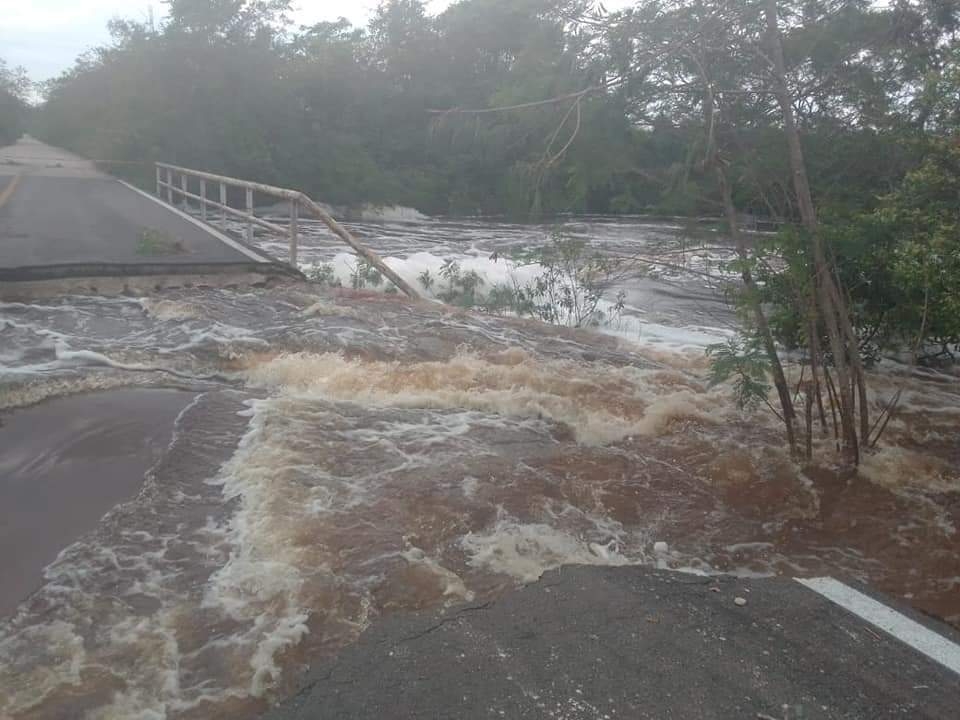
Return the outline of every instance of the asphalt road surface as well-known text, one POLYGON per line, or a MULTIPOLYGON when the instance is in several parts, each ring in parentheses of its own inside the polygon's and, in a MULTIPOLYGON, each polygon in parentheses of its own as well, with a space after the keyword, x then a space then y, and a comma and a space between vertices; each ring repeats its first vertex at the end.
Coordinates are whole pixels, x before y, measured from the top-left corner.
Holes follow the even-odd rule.
POLYGON ((57 398, 0 418, 0 558, 0 618, 12 613, 43 581, 43 569, 57 558, 58 552, 97 527, 102 517, 119 503, 134 497, 140 490, 146 473, 157 461, 170 443, 176 417, 194 397, 192 393, 173 390, 131 388, 57 398))
POLYGON ((878 720, 886 718, 956 720, 960 706, 960 651, 954 631, 902 609, 898 613, 860 592, 826 578, 825 587, 846 588, 855 600, 848 605, 839 604, 789 578, 753 580, 702 577, 638 567, 615 568, 572 566, 548 573, 538 582, 492 603, 459 607, 450 611, 400 616, 375 625, 333 662, 313 669, 301 692, 266 716, 270 720, 418 718, 529 718, 563 720, 826 720, 878 720), (928 633, 928 647, 954 670, 907 645, 928 633), (878 626, 857 615, 873 603, 882 617, 878 626))
POLYGON ((0 149, 0 270, 57 266, 106 264, 129 266, 159 264, 188 267, 215 264, 271 264, 272 260, 111 177, 100 173, 88 161, 26 137, 13 146, 0 149))

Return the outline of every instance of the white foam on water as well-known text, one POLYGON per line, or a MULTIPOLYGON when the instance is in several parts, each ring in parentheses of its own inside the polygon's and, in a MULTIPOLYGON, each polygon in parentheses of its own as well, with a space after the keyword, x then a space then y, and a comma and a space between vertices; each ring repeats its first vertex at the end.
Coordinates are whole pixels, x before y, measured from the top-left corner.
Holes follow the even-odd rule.
POLYGON ((158 320, 175 322, 200 318, 203 316, 203 308, 196 304, 168 299, 144 297, 138 300, 145 313, 158 320))
POLYGON ((461 545, 468 554, 468 562, 471 566, 510 576, 521 582, 533 582, 539 579, 544 572, 567 564, 624 565, 632 562, 617 550, 613 541, 602 543, 585 541, 547 523, 522 523, 513 518, 501 517, 488 531, 467 533, 461 540, 461 545))
POLYGON ((680 327, 651 322, 646 322, 639 318, 631 316, 625 316, 614 325, 602 325, 597 328, 600 332, 622 338, 642 347, 650 347, 678 353, 695 353, 702 356, 703 351, 710 345, 722 343, 734 336, 735 332, 728 328, 697 326, 686 326, 680 327))
POLYGON ((437 577, 443 586, 443 595, 450 602, 471 602, 474 598, 474 593, 467 588, 463 580, 459 575, 445 567, 435 558, 430 556, 422 549, 410 544, 400 555, 412 565, 418 565, 426 569, 437 577))
POLYGON ((365 222, 385 222, 422 223, 430 220, 429 216, 422 214, 414 208, 396 205, 381 205, 365 204, 360 209, 360 219, 365 222))
POLYGON ((521 520, 499 507, 495 523, 483 530, 467 532, 459 541, 471 567, 508 576, 521 583, 535 582, 546 572, 564 565, 580 564, 606 566, 645 565, 700 575, 713 570, 702 559, 671 548, 663 541, 651 541, 657 531, 657 522, 652 520, 643 528, 625 526, 612 518, 600 507, 589 510, 568 503, 557 508, 548 502, 536 518, 521 520))
POLYGON ((0 658, 32 657, 32 661, 28 667, 0 663, 0 687, 5 688, 5 696, 0 697, 0 717, 6 717, 5 713, 12 714, 40 703, 56 685, 46 680, 56 678, 56 684, 79 686, 82 682, 81 671, 86 659, 83 640, 74 624, 61 620, 55 620, 47 624, 29 627, 19 633, 11 635, 0 635, 0 658), (38 697, 37 687, 44 689, 38 697))
MULTIPOLYGON (((519 263, 508 258, 493 259, 486 253, 456 253, 440 255, 420 250, 403 257, 384 257, 384 262, 404 280, 424 296, 436 300, 445 292, 450 291, 450 282, 442 276, 445 263, 455 261, 459 266, 461 274, 474 273, 483 281, 477 290, 477 296, 484 299, 494 287, 525 288, 533 286, 547 271, 539 262, 519 263), (421 280, 421 276, 426 273, 434 280, 428 289, 421 280)), ((723 342, 733 336, 734 331, 729 328, 694 326, 679 327, 644 320, 642 308, 627 308, 625 313, 619 311, 610 299, 600 299, 595 316, 584 319, 584 326, 596 331, 622 338, 640 346, 650 346, 676 352, 701 351, 709 345, 723 342)), ((357 266, 357 259, 353 254, 342 252, 337 254, 327 263, 336 281, 345 287, 351 287, 357 266)), ((575 315, 558 306, 558 325, 573 326, 577 319, 575 315)), ((384 291, 392 286, 385 280, 376 286, 366 283, 365 288, 384 291)), ((316 264, 307 264, 302 267, 308 273, 316 268, 316 264)))
POLYGON ((153 370, 158 368, 139 364, 132 364, 119 362, 101 353, 87 350, 71 350, 64 344, 59 344, 56 348, 56 354, 57 362, 51 364, 51 369, 75 366, 103 366, 117 369, 134 371, 153 370))
POLYGON ((882 445, 877 449, 863 454, 859 468, 859 474, 877 484, 893 490, 904 488, 915 488, 931 492, 960 492, 960 474, 943 460, 931 454, 892 445, 882 445))
POLYGON ((204 323, 197 327, 184 327, 187 337, 184 342, 158 350, 159 354, 172 355, 206 347, 216 348, 220 356, 231 358, 239 356, 241 352, 253 348, 266 348, 271 345, 268 341, 251 333, 250 329, 238 327, 215 321, 211 323, 204 323))
POLYGON ((277 532, 277 522, 286 522, 283 504, 304 503, 309 499, 304 492, 295 493, 295 488, 285 487, 292 495, 280 495, 279 482, 262 473, 267 467, 278 473, 286 464, 282 445, 274 445, 266 441, 265 413, 257 412, 258 404, 253 402, 250 429, 241 441, 237 452, 224 468, 216 482, 222 484, 225 497, 239 499, 240 505, 227 524, 227 538, 234 549, 225 565, 213 574, 204 592, 203 606, 220 610, 236 621, 252 624, 247 641, 252 645, 249 664, 252 671, 247 690, 254 697, 261 697, 280 673, 275 657, 286 648, 298 643, 307 632, 308 611, 300 604, 303 582, 297 562, 296 549, 284 542, 288 535, 277 532))
POLYGON ((601 366, 589 367, 564 361, 543 361, 524 354, 513 355, 506 363, 464 352, 445 362, 392 363, 349 360, 336 353, 317 354, 301 353, 283 354, 246 370, 245 377, 252 385, 295 395, 304 395, 371 405, 416 408, 470 409, 517 417, 545 418, 570 426, 579 442, 589 445, 606 444, 634 435, 653 435, 667 431, 674 422, 682 419, 708 423, 719 422, 726 403, 722 397, 712 392, 675 391, 657 382, 656 372, 637 368, 601 366))
MULTIPOLYGON (((54 397, 64 397, 77 394, 115 389, 132 385, 146 386, 157 379, 157 376, 147 377, 140 376, 135 378, 129 375, 111 375, 100 373, 91 373, 80 376, 32 378, 29 382, 0 387, 0 411, 26 407, 54 397)), ((9 375, 16 377, 15 372, 9 375)))

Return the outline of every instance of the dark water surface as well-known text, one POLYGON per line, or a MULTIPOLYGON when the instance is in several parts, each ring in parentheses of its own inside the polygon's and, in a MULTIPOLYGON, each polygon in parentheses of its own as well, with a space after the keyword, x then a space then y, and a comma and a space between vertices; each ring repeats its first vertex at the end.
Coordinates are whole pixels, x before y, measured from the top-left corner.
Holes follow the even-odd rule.
POLYGON ((30 408, 0 416, 0 602, 0 616, 7 615, 41 583, 43 568, 54 560, 61 550, 98 525, 98 521, 115 505, 136 496, 146 473, 170 443, 175 418, 191 400, 193 395, 180 391, 152 389, 126 389, 49 400, 30 408))

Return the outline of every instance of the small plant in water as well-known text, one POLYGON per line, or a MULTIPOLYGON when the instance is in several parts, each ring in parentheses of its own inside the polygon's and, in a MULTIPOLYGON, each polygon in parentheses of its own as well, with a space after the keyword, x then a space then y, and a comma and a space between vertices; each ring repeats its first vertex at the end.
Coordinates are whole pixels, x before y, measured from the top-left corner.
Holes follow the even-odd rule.
POLYGON ((446 287, 441 289, 436 295, 446 303, 469 308, 476 307, 480 302, 481 298, 477 292, 486 284, 483 278, 474 270, 463 272, 459 263, 449 258, 444 263, 439 272, 440 276, 447 282, 446 287))
POLYGON ((432 288, 435 281, 428 268, 418 275, 418 279, 420 283, 425 290, 429 292, 432 288))
POLYGON ((623 271, 622 261, 591 250, 586 241, 568 237, 559 232, 553 232, 549 245, 522 253, 515 258, 519 264, 540 265, 544 270, 535 280, 517 292, 518 305, 541 321, 573 327, 608 324, 621 314, 624 308, 625 294, 620 292, 614 305, 605 313, 601 306, 613 282, 623 271))
POLYGON ((383 283, 383 278, 380 272, 372 265, 364 259, 358 257, 351 275, 351 285, 353 289, 362 289, 368 286, 374 287, 378 287, 383 283))
POLYGON ((160 230, 149 228, 142 231, 139 236, 136 252, 142 256, 161 256, 182 254, 187 253, 182 241, 160 230))
POLYGON ((329 287, 341 287, 342 283, 337 277, 332 263, 324 263, 315 266, 307 270, 306 275, 310 281, 316 282, 329 287))
POLYGON ((485 312, 498 315, 513 314, 520 316, 532 315, 532 306, 528 299, 528 295, 515 279, 511 276, 510 282, 493 284, 479 306, 485 312))

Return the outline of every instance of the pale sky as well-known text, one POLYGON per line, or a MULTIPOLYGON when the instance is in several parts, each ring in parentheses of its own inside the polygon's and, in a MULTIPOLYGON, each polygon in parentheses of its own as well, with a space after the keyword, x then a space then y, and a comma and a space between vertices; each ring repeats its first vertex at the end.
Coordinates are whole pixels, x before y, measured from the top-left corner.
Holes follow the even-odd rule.
MULTIPOLYGON (((159 0, 0 0, 0 56, 11 66, 25 66, 32 80, 39 81, 56 76, 72 65, 75 58, 84 51, 108 41, 107 22, 115 16, 143 21, 148 18, 151 6, 157 19, 161 18, 166 6, 159 0)), ((295 21, 304 24, 346 17, 355 24, 364 24, 378 0, 294 0, 295 21)), ((448 5, 450 0, 434 0, 428 4, 434 12, 448 5)))

